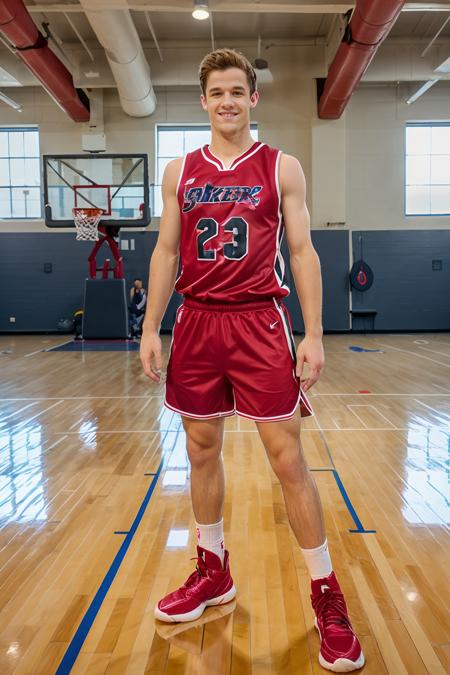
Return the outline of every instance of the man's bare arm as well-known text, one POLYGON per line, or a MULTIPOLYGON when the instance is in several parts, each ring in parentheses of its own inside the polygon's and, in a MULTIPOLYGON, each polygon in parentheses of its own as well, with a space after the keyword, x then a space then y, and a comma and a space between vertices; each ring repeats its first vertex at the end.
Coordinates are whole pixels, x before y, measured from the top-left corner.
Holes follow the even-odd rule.
POLYGON ((176 192, 182 161, 178 158, 168 164, 164 173, 162 188, 163 200, 163 210, 160 222, 160 230, 157 242, 150 262, 149 279, 149 296, 146 313, 143 325, 143 332, 140 347, 140 356, 144 372, 149 378, 158 383, 162 382, 162 343, 159 335, 160 325, 174 288, 178 268, 181 228, 179 207, 176 192))
POLYGON ((305 334, 316 337, 321 337, 323 333, 322 322, 322 285, 320 261, 311 241, 310 230, 310 219, 305 199, 306 193, 306 186, 303 171, 297 159, 288 155, 282 155, 280 163, 280 181, 282 196, 282 209, 290 255, 290 264, 301 306, 305 327, 305 334))
POLYGON ((300 343, 297 349, 296 373, 301 380, 303 390, 307 391, 319 378, 324 364, 322 314, 322 285, 320 261, 311 241, 309 213, 305 202, 306 186, 303 171, 297 159, 288 155, 282 155, 280 163, 280 182, 282 201, 282 210, 290 256, 290 265, 301 306, 305 327, 305 337, 300 343), (309 363, 309 378, 301 379, 304 363, 309 363))
POLYGON ((174 289, 178 266, 181 228, 179 207, 176 192, 182 162, 182 158, 178 158, 168 164, 164 173, 162 185, 163 209, 160 221, 160 229, 158 239, 150 261, 149 274, 149 290, 146 315, 143 326, 145 331, 154 331, 159 332, 161 322, 174 289))

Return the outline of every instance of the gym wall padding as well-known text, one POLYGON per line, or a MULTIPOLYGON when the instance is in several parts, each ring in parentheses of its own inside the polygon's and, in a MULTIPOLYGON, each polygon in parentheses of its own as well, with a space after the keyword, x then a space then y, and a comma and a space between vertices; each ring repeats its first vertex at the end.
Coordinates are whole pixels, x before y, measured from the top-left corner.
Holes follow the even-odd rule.
POLYGON ((353 309, 373 308, 377 310, 374 329, 384 331, 411 330, 450 330, 450 230, 366 230, 352 232, 353 244, 353 260, 359 260, 361 251, 359 238, 362 234, 363 253, 364 258, 374 272, 375 279, 371 288, 363 293, 352 288, 352 301, 353 309), (440 265, 435 263, 434 267, 442 267, 433 271, 433 261, 441 261, 440 265))
MULTIPOLYGON (((374 285, 365 295, 352 291, 353 309, 365 306, 377 309, 375 328, 379 330, 450 330, 450 304, 448 300, 450 284, 450 230, 368 230, 363 232, 364 238, 363 252, 375 275, 374 285), (432 271, 433 259, 442 260, 442 272, 432 271)), ((87 276, 87 260, 92 244, 88 242, 76 242, 75 233, 0 233, 0 332, 40 332, 55 331, 59 319, 69 317, 73 310, 82 306, 85 280, 87 276), (44 263, 52 263, 52 274, 44 274, 44 263), (14 325, 9 322, 9 316, 17 317, 14 325)), ((358 238, 360 231, 312 230, 312 239, 321 261, 324 291, 323 322, 325 331, 349 331, 349 287, 348 274, 350 269, 349 236, 353 237, 353 254, 359 257, 358 238)), ((148 262, 159 234, 155 231, 137 232, 126 231, 122 238, 134 239, 135 250, 122 251, 125 263, 127 292, 136 276, 142 277, 146 286, 148 282, 148 262)), ((287 258, 287 245, 284 239, 283 250, 291 293, 286 302, 292 316, 295 332, 301 332, 303 328, 298 301, 287 258)), ((174 295, 169 304, 162 326, 166 331, 171 329, 176 308, 181 300, 180 296, 174 295)), ((104 259, 99 255, 98 267, 104 259)))

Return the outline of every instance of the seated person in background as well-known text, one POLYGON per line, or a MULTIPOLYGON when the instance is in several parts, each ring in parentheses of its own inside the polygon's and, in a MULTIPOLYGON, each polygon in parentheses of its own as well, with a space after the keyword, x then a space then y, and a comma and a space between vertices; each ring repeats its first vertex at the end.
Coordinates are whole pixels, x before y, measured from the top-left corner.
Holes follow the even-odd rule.
POLYGON ((135 278, 133 287, 130 290, 130 326, 132 334, 135 335, 141 332, 141 326, 145 313, 147 298, 146 290, 142 286, 142 280, 139 278, 135 278))

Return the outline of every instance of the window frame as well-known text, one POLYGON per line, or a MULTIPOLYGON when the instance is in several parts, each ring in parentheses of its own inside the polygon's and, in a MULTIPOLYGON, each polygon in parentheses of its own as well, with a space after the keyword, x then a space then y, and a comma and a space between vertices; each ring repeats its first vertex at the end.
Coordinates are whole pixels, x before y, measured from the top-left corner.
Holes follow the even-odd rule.
MULTIPOLYGON (((441 120, 435 121, 410 121, 405 123, 404 142, 404 190, 403 194, 404 202, 404 218, 413 218, 422 217, 427 218, 450 217, 450 208, 448 213, 407 213, 407 187, 409 187, 406 177, 407 171, 407 157, 412 155, 407 154, 407 132, 409 128, 414 128, 423 127, 427 128, 440 127, 445 127, 450 129, 450 120, 447 121, 441 120)), ((427 183, 423 187, 431 187, 435 184, 427 183)), ((450 187, 450 182, 442 185, 450 187)), ((430 154, 422 156, 432 157, 432 155, 430 154)), ((448 156, 450 159, 450 152, 448 156)))
MULTIPOLYGON (((12 185, 11 182, 7 185, 0 185, 0 188, 4 188, 9 189, 10 210, 12 214, 12 192, 14 188, 23 189, 31 188, 39 190, 39 216, 33 216, 24 215, 20 216, 0 216, 0 222, 3 221, 41 220, 43 218, 42 199, 42 172, 40 146, 40 137, 39 126, 35 124, 24 124, 22 125, 0 125, 0 132, 33 132, 37 133, 38 149, 38 156, 25 155, 16 157, 12 157, 10 154, 5 157, 1 157, 1 159, 20 159, 24 160, 29 159, 37 159, 39 163, 39 185, 12 185)), ((26 212, 26 200, 24 200, 25 207, 26 212)))

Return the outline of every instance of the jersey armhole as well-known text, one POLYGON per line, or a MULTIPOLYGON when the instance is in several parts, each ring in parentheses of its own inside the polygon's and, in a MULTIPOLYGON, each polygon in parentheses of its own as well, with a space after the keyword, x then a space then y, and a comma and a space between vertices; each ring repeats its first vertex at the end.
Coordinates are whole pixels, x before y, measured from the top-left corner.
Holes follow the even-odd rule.
POLYGON ((180 201, 179 192, 179 190, 184 171, 187 155, 185 155, 182 162, 179 176, 176 189, 176 194, 178 201, 180 201))
POLYGON ((275 162, 275 182, 278 199, 278 206, 280 214, 282 210, 281 208, 282 202, 281 186, 280 177, 280 168, 282 152, 281 150, 278 150, 275 162))

